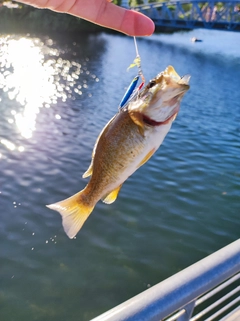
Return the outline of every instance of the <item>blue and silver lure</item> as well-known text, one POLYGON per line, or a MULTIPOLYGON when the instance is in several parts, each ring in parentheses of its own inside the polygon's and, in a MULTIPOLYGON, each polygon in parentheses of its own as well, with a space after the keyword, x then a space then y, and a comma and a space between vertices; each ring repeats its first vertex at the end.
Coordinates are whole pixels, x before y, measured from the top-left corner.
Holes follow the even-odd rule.
POLYGON ((138 75, 134 77, 134 78, 127 89, 119 105, 119 108, 122 108, 129 100, 131 98, 136 95, 138 91, 142 88, 145 82, 145 80, 141 67, 141 59, 139 54, 137 44, 136 39, 134 36, 134 41, 136 52, 136 57, 133 62, 128 68, 129 69, 136 66, 138 69, 138 75), (140 77, 142 81, 141 84, 137 87, 139 88, 135 89, 137 85, 139 79, 140 77))

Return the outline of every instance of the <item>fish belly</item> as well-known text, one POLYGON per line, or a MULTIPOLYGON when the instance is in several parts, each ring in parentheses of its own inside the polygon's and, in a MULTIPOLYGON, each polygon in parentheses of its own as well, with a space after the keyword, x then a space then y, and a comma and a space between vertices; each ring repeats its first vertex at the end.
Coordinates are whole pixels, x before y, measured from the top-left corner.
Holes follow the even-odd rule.
POLYGON ((121 178, 123 183, 129 176, 130 176, 140 167, 147 162, 160 146, 171 127, 171 123, 163 125, 162 125, 147 131, 144 133, 146 134, 144 142, 144 147, 143 149, 131 164, 126 169, 122 174, 121 178))

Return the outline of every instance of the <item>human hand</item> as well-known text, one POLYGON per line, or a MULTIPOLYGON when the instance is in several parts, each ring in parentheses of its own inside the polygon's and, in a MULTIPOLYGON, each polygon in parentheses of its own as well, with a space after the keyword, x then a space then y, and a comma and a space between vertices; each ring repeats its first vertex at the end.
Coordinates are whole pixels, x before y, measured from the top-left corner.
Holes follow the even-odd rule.
POLYGON ((34 6, 40 8, 46 8, 55 11, 63 13, 67 13, 81 18, 102 26, 119 31, 128 35, 133 36, 144 36, 151 35, 154 30, 154 24, 152 20, 146 16, 138 12, 120 7, 112 3, 111 4, 111 0, 20 0, 20 2, 34 6))

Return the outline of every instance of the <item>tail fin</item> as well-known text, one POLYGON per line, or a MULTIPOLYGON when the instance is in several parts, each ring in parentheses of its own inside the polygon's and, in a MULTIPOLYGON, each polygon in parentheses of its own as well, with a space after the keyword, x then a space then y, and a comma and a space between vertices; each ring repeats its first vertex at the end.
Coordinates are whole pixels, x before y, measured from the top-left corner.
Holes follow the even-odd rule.
POLYGON ((47 205, 47 207, 60 213, 62 217, 62 223, 64 230, 68 236, 71 239, 76 235, 83 225, 86 220, 93 210, 94 206, 87 205, 85 200, 83 203, 83 191, 80 192, 62 201, 53 204, 47 205))

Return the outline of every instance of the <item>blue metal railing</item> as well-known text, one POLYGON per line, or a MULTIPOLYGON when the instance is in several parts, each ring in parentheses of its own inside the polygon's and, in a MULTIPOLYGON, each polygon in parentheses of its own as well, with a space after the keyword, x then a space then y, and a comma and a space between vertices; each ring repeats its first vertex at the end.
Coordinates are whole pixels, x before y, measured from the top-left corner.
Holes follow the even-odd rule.
MULTIPOLYGON (((235 31, 240 31, 240 0, 205 1, 197 0, 183 0, 177 1, 155 2, 149 2, 145 0, 143 5, 131 6, 130 8, 143 13, 148 16, 154 21, 156 26, 161 26, 173 28, 183 28, 187 29, 202 28, 235 31)), ((122 6, 129 7, 129 1, 122 1, 122 6)))
MULTIPOLYGON (((240 239, 227 246, 158 284, 114 308, 95 318, 91 321, 157 321, 164 320, 171 321, 175 320, 180 321, 185 321, 189 320, 194 321, 198 320, 203 316, 210 313, 214 308, 214 313, 205 320, 220 320, 219 316, 228 313, 230 309, 234 309, 231 313, 237 313, 239 317, 234 320, 240 320, 240 239), (194 309, 217 293, 219 294, 224 289, 229 291, 222 296, 212 302, 200 312, 199 311, 192 317, 194 309), (227 289, 231 286, 230 290, 227 289)), ((225 316, 223 320, 227 320, 225 316)))

